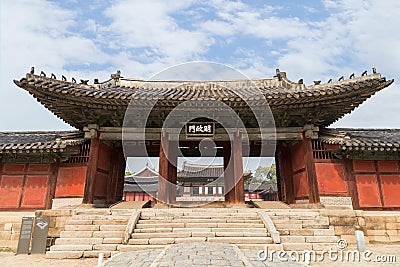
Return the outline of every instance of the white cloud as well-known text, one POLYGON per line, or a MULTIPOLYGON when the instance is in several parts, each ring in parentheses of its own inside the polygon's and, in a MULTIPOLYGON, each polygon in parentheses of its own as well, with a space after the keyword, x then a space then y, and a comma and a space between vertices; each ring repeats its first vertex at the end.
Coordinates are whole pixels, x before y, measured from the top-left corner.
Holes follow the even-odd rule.
MULTIPOLYGON (((111 58, 99 50, 92 41, 69 30, 72 26, 76 26, 74 20, 76 13, 60 8, 56 4, 46 1, 3 1, 1 9, 1 62, 2 70, 0 108, 0 114, 13 114, 3 119, 0 125, 1 130, 20 129, 64 129, 70 127, 57 119, 25 92, 16 87, 12 80, 22 78, 31 66, 36 66, 36 71, 43 70, 49 74, 53 71, 58 77, 62 74, 68 76, 72 73, 64 69, 65 64, 80 64, 103 63, 111 58)), ((86 71, 81 71, 77 78, 84 76, 86 71)))
POLYGON ((105 13, 113 22, 104 28, 114 40, 108 40, 117 47, 125 49, 151 47, 150 56, 150 60, 160 56, 166 58, 175 63, 195 58, 206 51, 214 41, 201 32, 188 30, 181 27, 173 19, 172 14, 190 5, 191 1, 176 1, 172 2, 162 1, 153 1, 149 2, 139 1, 119 1, 105 11, 105 13))
POLYGON ((287 39, 303 35, 311 30, 298 18, 286 18, 274 16, 274 11, 280 9, 280 7, 274 7, 266 5, 262 8, 257 8, 241 3, 234 3, 233 6, 225 1, 213 1, 213 7, 218 11, 216 12, 217 18, 204 21, 199 23, 200 29, 213 35, 221 35, 225 36, 234 35, 243 35, 243 34, 266 40, 283 39, 287 39))

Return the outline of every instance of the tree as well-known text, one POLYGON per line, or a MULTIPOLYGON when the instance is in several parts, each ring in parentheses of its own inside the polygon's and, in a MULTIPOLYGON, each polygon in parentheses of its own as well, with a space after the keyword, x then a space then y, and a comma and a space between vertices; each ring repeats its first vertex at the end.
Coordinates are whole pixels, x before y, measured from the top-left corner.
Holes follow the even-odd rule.
POLYGON ((277 182, 276 170, 276 166, 277 165, 273 164, 269 167, 265 166, 258 166, 254 173, 250 178, 246 179, 245 184, 276 184, 277 182))

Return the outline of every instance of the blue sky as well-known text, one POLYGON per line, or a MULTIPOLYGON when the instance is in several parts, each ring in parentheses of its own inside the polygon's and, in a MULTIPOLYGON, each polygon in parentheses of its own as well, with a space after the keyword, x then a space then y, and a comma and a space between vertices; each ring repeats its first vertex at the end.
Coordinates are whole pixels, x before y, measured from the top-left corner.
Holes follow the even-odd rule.
POLYGON ((227 65, 240 71, 250 78, 267 78, 273 76, 276 68, 286 71, 289 79, 296 81, 302 77, 307 85, 316 80, 338 79, 342 75, 347 77, 354 72, 358 75, 374 67, 387 78, 396 80, 395 84, 379 93, 333 127, 400 128, 400 92, 397 80, 400 69, 400 35, 397 30, 400 23, 400 1, 394 0, 376 1, 346 0, 298 1, 224 1, 220 0, 202 1, 87 1, 3 0, 1 4, 1 77, 0 100, 0 130, 52 130, 72 129, 49 112, 24 91, 12 84, 12 79, 20 79, 34 65, 38 72, 55 73, 57 77, 64 75, 69 78, 105 80, 118 69, 124 77, 148 78, 165 68, 176 64, 197 60, 212 61, 227 65))

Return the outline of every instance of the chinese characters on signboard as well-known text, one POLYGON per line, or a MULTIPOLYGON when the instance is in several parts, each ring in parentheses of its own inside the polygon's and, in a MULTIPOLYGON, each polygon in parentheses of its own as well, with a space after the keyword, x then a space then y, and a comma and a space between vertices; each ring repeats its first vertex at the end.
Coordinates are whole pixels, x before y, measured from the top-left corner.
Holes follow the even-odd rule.
POLYGON ((186 125, 186 133, 187 137, 212 137, 214 134, 214 123, 212 122, 187 122, 186 125))

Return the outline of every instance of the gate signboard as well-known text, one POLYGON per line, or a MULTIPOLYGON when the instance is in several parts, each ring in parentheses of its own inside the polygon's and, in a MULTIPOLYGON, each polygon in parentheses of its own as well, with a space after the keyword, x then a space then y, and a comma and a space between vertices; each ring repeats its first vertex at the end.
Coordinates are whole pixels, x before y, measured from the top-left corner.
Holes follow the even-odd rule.
POLYGON ((43 216, 41 217, 36 217, 36 218, 32 240, 32 245, 31 254, 45 254, 46 247, 47 241, 47 237, 49 228, 50 218, 49 216, 43 216))
POLYGON ((187 122, 186 125, 186 137, 189 138, 193 138, 199 137, 197 138, 208 137, 213 137, 215 132, 215 123, 213 122, 187 122))
POLYGON ((34 223, 34 217, 23 217, 22 220, 20 234, 18 243, 17 254, 29 254, 30 240, 31 240, 33 221, 34 223))

